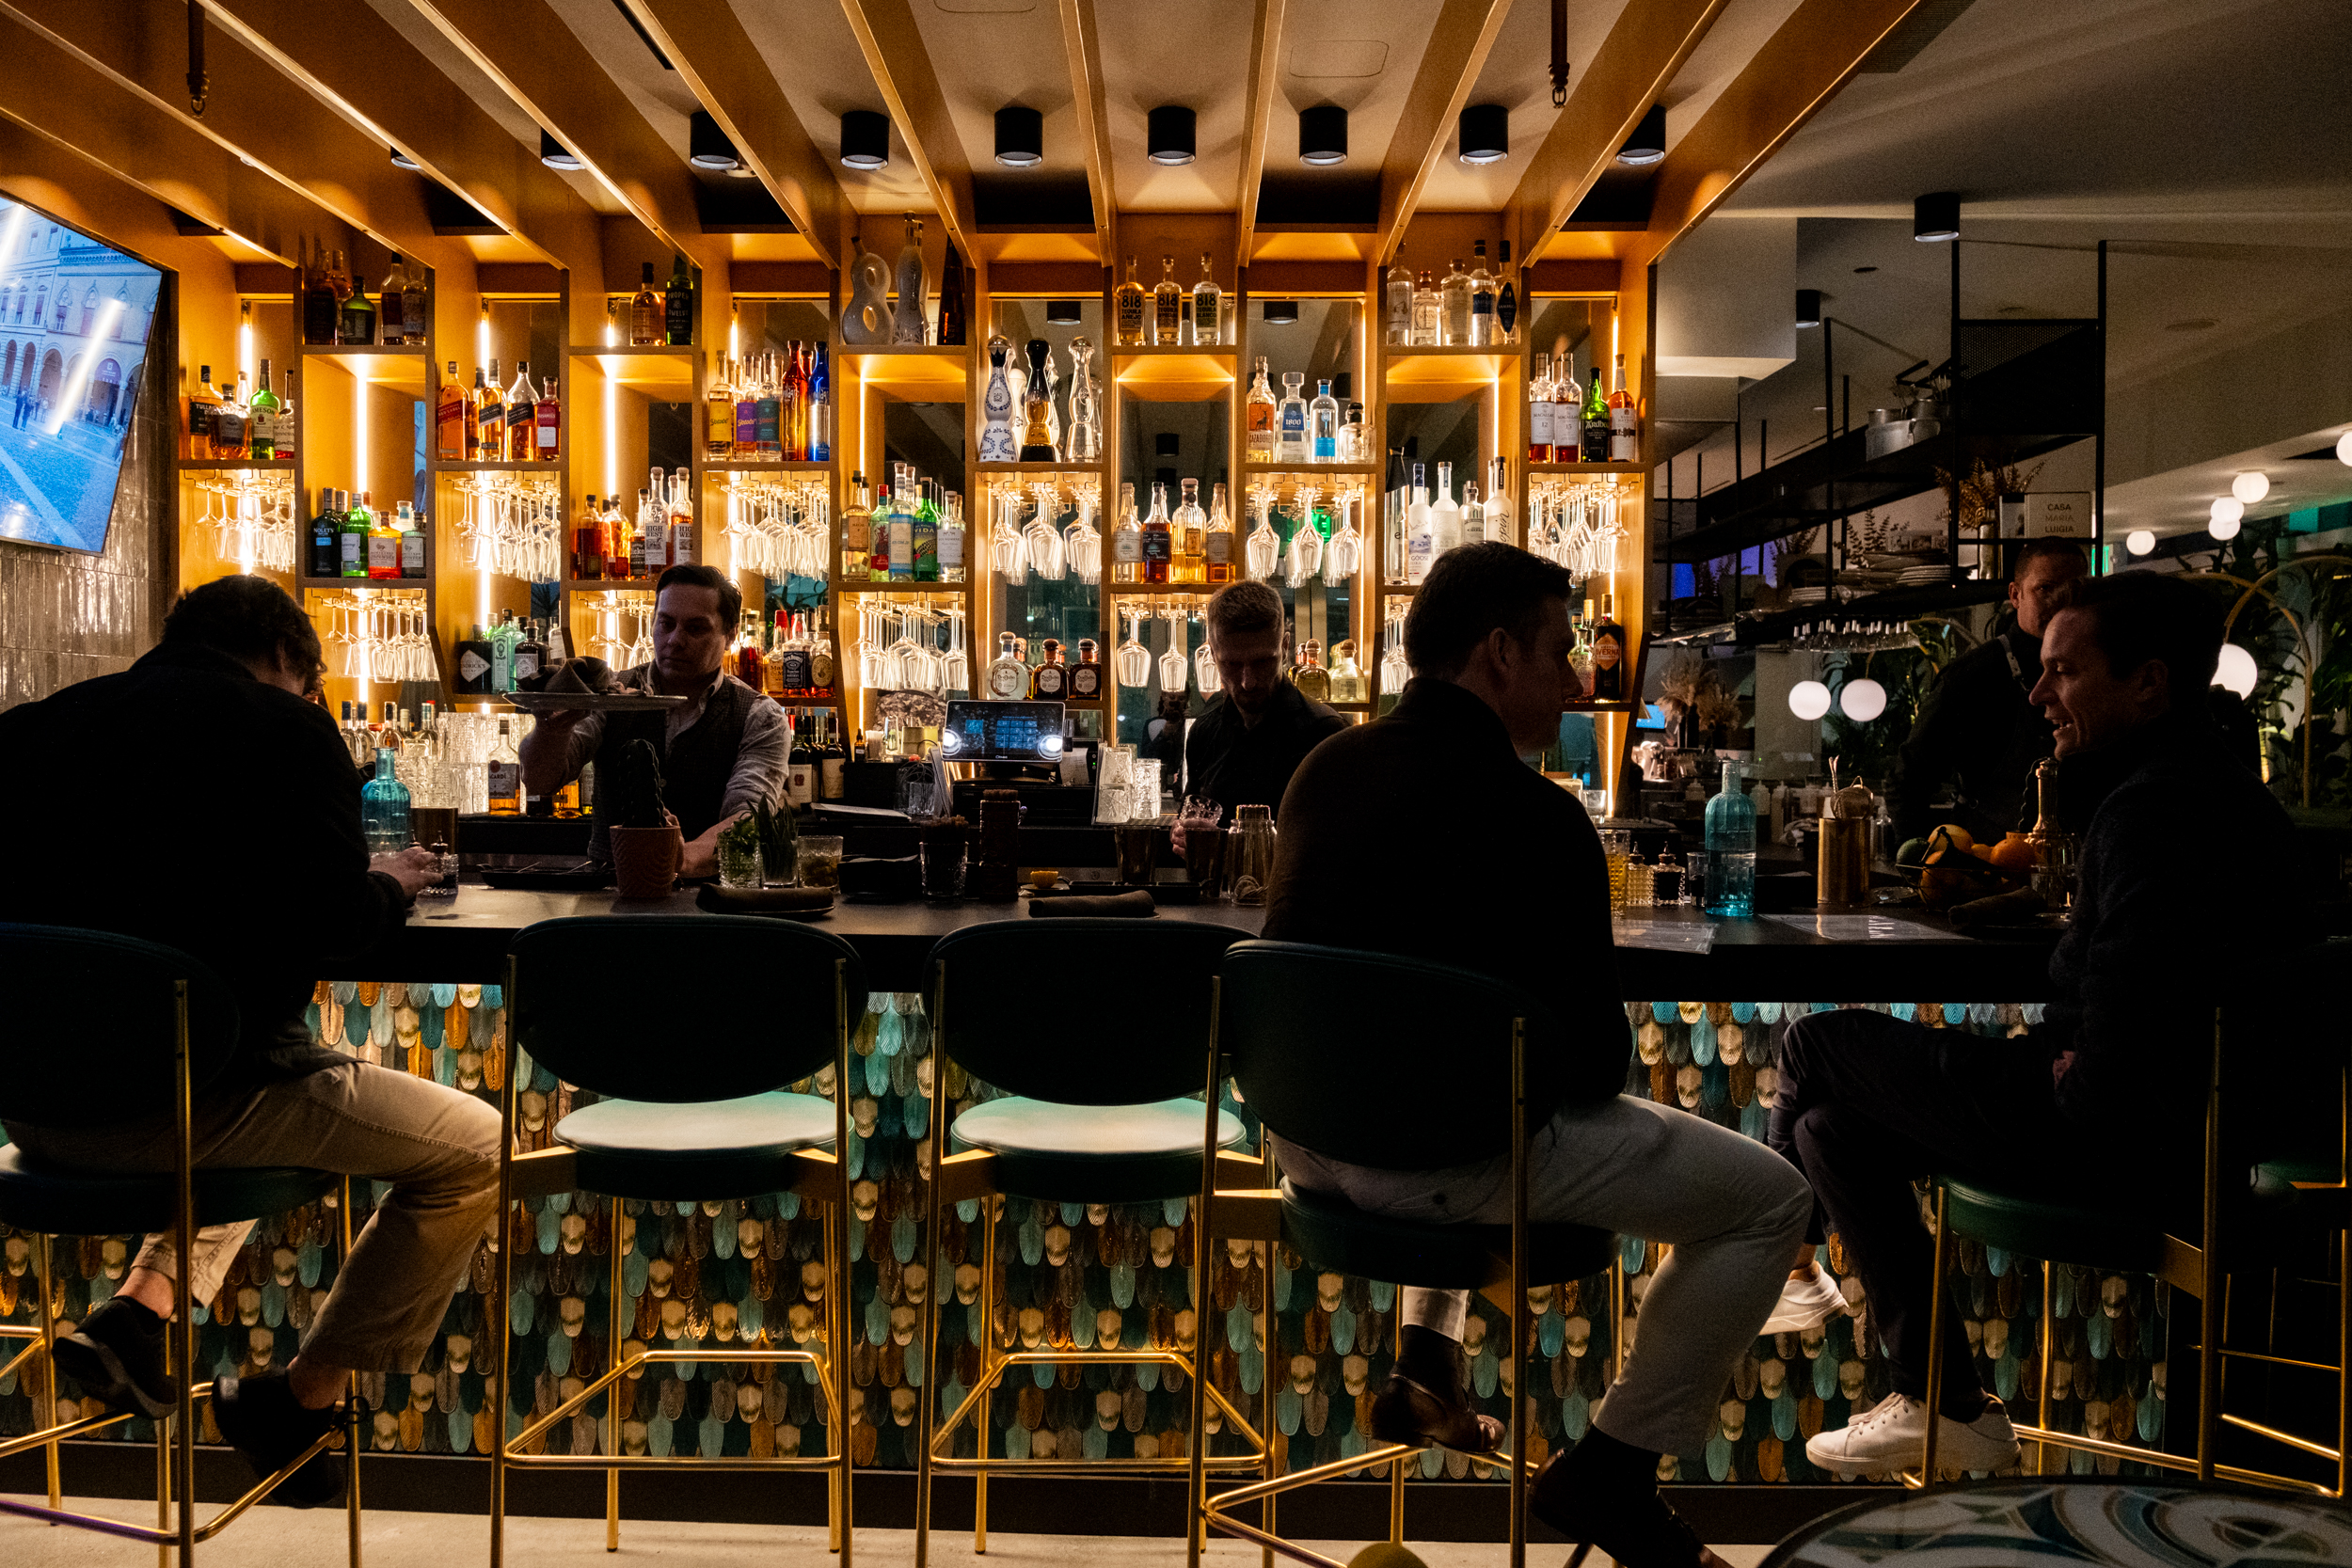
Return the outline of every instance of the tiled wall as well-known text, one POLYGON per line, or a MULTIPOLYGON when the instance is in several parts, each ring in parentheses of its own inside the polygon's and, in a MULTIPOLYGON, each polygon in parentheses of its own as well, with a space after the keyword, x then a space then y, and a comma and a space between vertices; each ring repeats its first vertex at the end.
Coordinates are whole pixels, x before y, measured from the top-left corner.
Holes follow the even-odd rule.
MULTIPOLYGON (((172 568, 167 531, 173 526, 168 379, 145 377, 125 454, 105 550, 96 557, 0 541, 0 708, 37 699, 85 679, 123 670, 155 642, 172 594, 172 568)), ((168 364, 168 348, 154 358, 168 364)))

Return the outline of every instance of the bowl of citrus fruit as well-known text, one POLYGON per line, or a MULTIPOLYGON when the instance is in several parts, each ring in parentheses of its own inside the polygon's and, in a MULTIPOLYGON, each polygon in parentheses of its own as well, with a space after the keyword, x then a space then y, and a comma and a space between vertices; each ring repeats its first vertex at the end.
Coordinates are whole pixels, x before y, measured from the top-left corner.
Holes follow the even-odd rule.
POLYGON ((1940 911, 1971 900, 2021 888, 2028 883, 2035 863, 2035 847, 2024 833, 2011 832, 1996 843, 1979 843, 1963 827, 1945 823, 1925 837, 1908 840, 1897 850, 1898 866, 1917 876, 1921 901, 1929 909, 1940 911))

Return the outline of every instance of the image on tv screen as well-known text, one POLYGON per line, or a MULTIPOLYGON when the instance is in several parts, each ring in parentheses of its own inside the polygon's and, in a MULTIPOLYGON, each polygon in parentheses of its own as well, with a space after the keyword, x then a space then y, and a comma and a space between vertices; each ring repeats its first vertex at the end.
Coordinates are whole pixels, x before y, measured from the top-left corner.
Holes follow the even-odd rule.
POLYGON ((95 554, 103 550, 159 295, 161 271, 26 206, 0 196, 0 537, 95 554))

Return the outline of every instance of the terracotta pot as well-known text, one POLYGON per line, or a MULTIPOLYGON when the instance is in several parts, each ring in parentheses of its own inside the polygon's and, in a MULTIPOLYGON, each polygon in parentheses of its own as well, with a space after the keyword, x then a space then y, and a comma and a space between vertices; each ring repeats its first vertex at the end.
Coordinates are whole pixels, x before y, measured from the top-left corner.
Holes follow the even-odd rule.
POLYGON ((613 827, 608 830, 614 867, 616 887, 620 896, 637 898, 664 897, 671 892, 682 861, 682 835, 679 828, 674 825, 658 828, 613 827))

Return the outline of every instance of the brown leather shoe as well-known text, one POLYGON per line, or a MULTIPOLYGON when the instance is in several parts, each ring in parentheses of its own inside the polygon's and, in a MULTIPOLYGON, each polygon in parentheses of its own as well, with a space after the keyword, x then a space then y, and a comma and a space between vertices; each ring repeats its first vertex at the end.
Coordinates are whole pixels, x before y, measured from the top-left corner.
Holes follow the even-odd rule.
POLYGON ((1436 1445, 1465 1453, 1494 1452, 1504 1437, 1504 1426, 1498 1418, 1472 1412, 1457 1394, 1446 1400, 1421 1383, 1392 1372, 1381 1393, 1375 1398, 1371 1409, 1372 1436, 1383 1442, 1436 1445))

